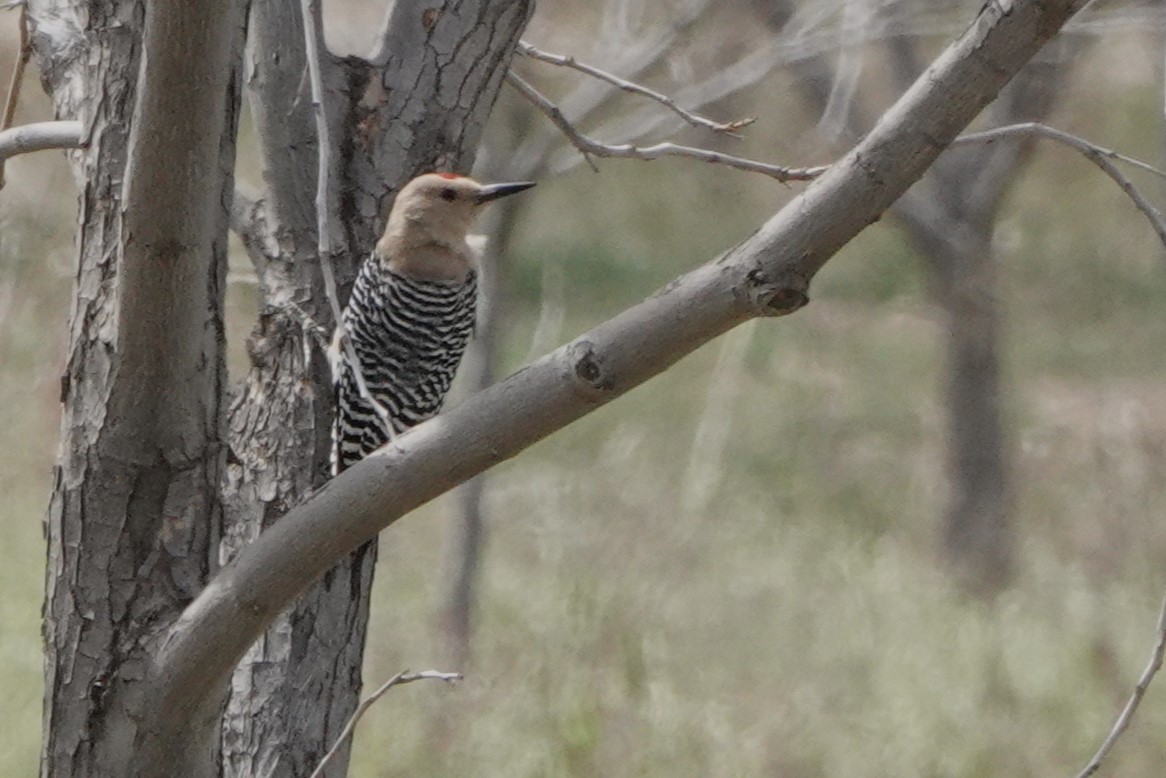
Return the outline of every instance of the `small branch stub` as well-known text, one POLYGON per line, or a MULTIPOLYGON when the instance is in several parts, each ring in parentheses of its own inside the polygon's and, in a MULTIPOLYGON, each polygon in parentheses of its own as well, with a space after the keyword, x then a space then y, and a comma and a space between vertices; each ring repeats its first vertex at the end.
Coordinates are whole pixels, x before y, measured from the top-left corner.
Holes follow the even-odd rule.
POLYGON ((569 354, 575 382, 588 396, 605 395, 614 388, 614 382, 604 365, 602 357, 594 349, 593 344, 588 341, 582 341, 572 345, 569 354))
POLYGON ((808 286, 804 279, 785 277, 774 280, 769 278, 763 270, 757 268, 750 271, 746 276, 745 295, 749 302, 749 307, 756 316, 774 317, 787 315, 795 312, 808 304, 809 300, 807 292, 808 286))

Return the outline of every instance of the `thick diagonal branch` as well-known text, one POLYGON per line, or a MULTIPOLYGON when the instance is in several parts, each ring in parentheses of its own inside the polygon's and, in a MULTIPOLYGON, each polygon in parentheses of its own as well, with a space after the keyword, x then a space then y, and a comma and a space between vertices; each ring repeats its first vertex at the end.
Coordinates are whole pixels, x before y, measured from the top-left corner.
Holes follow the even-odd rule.
POLYGON ((1051 0, 1017 5, 1005 15, 995 3, 987 5, 968 32, 938 59, 861 143, 751 237, 726 254, 679 279, 660 292, 446 414, 417 427, 324 486, 312 499, 293 509, 252 544, 208 586, 173 629, 154 666, 153 707, 162 729, 206 707, 246 647, 293 598, 334 562, 409 511, 523 449, 659 373, 703 343, 751 317, 789 313, 805 303, 809 280, 842 246, 876 218, 914 182, 1011 77, 1078 9, 1081 0, 1051 0))

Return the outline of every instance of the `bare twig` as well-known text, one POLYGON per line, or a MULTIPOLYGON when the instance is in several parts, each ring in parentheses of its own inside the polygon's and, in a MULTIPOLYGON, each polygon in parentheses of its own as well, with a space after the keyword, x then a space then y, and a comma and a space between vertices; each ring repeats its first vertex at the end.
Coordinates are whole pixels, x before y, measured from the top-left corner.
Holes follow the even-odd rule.
MULTIPOLYGON (((702 17, 712 4, 711 0, 696 0, 674 6, 668 24, 655 25, 642 36, 630 41, 623 36, 612 32, 613 24, 603 26, 607 31, 600 39, 595 52, 609 64, 609 70, 624 73, 626 79, 634 79, 656 65, 672 50, 676 41, 684 37, 702 17)), ((596 80, 583 80, 560 101, 562 110, 576 122, 581 124, 605 107, 618 95, 618 91, 607 88, 604 83, 596 80)), ((528 171, 523 176, 532 179, 537 178, 535 173, 543 169, 560 134, 553 126, 541 132, 530 133, 508 157, 507 166, 516 165, 515 171, 528 171)), ((651 115, 656 118, 675 115, 661 113, 652 108, 651 115)), ((577 161, 580 157, 573 154, 571 159, 577 161)), ((679 101, 690 105, 691 101, 679 101)))
POLYGON ((451 683, 462 679, 462 675, 458 673, 448 673, 431 670, 417 673, 402 671, 391 678, 360 704, 349 720, 336 742, 316 767, 310 778, 321 778, 327 765, 343 745, 352 735, 356 725, 366 711, 393 687, 426 679, 439 680, 451 683))
POLYGON ((1102 762, 1128 727, 1152 680, 1163 664, 1163 659, 1166 654, 1166 599, 1164 599, 1157 625, 1156 639, 1150 659, 1126 704, 1116 720, 1110 732, 1094 756, 1082 771, 1078 774, 1077 778, 1088 778, 1099 770, 1102 762))
POLYGON ((826 171, 826 166, 806 168, 789 168, 708 150, 665 142, 643 147, 630 144, 616 145, 603 144, 583 134, 570 123, 557 106, 514 72, 510 70, 507 74, 507 82, 546 115, 551 121, 585 157, 618 158, 646 160, 653 160, 668 156, 684 157, 762 174, 783 182, 812 180, 826 171))
MULTIPOLYGON (((766 175, 781 181, 811 180, 821 175, 828 167, 789 168, 733 156, 709 150, 664 143, 647 146, 604 144, 583 134, 566 118, 557 106, 511 70, 507 75, 508 83, 546 115, 595 170, 591 156, 651 160, 666 156, 686 157, 766 175)), ((1035 136, 1050 139, 1075 149, 1096 165, 1121 188, 1150 222, 1160 241, 1166 246, 1166 218, 1115 165, 1114 160, 1166 179, 1166 173, 1146 163, 1041 123, 1030 122, 1001 127, 961 136, 950 143, 951 147, 990 143, 1003 138, 1022 136, 1035 136)))
POLYGON ((318 167, 316 201, 318 252, 325 289, 335 324, 334 346, 338 353, 330 355, 334 373, 334 379, 338 379, 339 350, 342 349, 351 366, 360 395, 380 417, 391 441, 396 435, 389 413, 369 392, 356 352, 346 333, 332 264, 331 219, 329 196, 331 153, 332 149, 323 101, 324 90, 320 62, 320 52, 323 40, 320 16, 319 0, 301 0, 301 11, 303 15, 307 64, 317 133, 318 167))
POLYGON ((646 97, 659 103, 673 112, 687 123, 695 127, 705 128, 715 132, 740 137, 738 131, 756 121, 754 116, 727 122, 718 122, 679 107, 671 97, 598 68, 578 61, 573 56, 553 54, 543 51, 524 41, 519 41, 516 51, 530 58, 556 65, 573 69, 608 83, 624 91, 646 97))
MULTIPOLYGON (((750 52, 737 62, 720 69, 705 80, 680 89, 675 99, 696 109, 700 109, 709 104, 723 99, 755 84, 782 62, 779 46, 773 45, 750 52)), ((616 136, 632 142, 653 132, 671 133, 681 127, 674 117, 644 108, 621 115, 600 126, 597 134, 607 137, 616 136)))
POLYGON ((1166 246, 1166 221, 1161 213, 1132 183, 1117 167, 1112 160, 1116 160, 1161 177, 1166 177, 1166 173, 1143 162, 1099 146, 1076 136, 1039 123, 1025 123, 1002 127, 959 137, 952 142, 952 147, 977 143, 990 143, 1001 138, 1031 135, 1050 139, 1075 149, 1105 172, 1130 198, 1138 209, 1146 216, 1162 243, 1166 246))
POLYGON ((1000 127, 984 131, 961 136, 951 143, 952 147, 976 143, 989 143, 1001 137, 1020 135, 1034 135, 1054 140, 1077 149, 1092 159, 1097 156, 1122 162, 1162 178, 1166 178, 1166 172, 1137 159, 1103 147, 1047 125, 1035 122, 1030 122, 1000 127))
MULTIPOLYGON (((14 65, 4 108, 3 115, 0 119, 0 133, 10 128, 13 120, 26 65, 31 55, 31 50, 27 17, 28 13, 26 4, 21 2, 19 20, 19 51, 14 65)), ((0 190, 4 185, 4 158, 0 156, 0 190)))

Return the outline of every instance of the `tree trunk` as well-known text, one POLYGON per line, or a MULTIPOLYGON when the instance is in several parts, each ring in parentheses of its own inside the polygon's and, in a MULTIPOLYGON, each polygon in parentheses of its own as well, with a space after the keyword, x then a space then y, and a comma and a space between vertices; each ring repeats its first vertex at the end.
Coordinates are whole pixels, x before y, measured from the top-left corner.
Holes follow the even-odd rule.
POLYGON ((955 576, 969 591, 992 595, 1007 585, 1012 573, 1013 534, 1011 530, 1012 494, 1004 431, 998 347, 1001 339, 996 260, 991 243, 991 231, 988 227, 973 228, 958 219, 949 219, 943 232, 915 230, 911 233, 930 263, 935 298, 944 314, 946 394, 948 437, 946 455, 951 487, 944 524, 944 549, 955 576))
MULTIPOLYGON (((942 518, 943 552, 958 581, 972 592, 991 595, 1005 586, 1013 573, 1012 482, 1003 427, 998 352, 1001 315, 995 291, 996 276, 992 237, 1000 204, 1033 152, 1031 139, 1013 143, 963 148, 940 157, 924 181, 890 208, 927 261, 936 301, 943 311, 946 334, 945 397, 948 430, 946 452, 949 494, 942 518)), ((993 104, 990 114, 993 125, 1043 120, 1052 109, 1067 75, 1068 45, 1061 39, 1027 66, 993 104)), ((799 86, 810 101, 826 116, 841 74, 822 56, 799 63, 799 86)), ((885 49, 896 88, 905 90, 924 68, 915 39, 903 35, 888 39, 885 49)), ((848 115, 844 135, 857 138, 872 121, 869 106, 858 102, 832 115, 848 115)), ((789 2, 770 3, 757 0, 756 8, 769 25, 778 30, 792 18, 796 6, 789 2)))
MULTIPOLYGON (((239 210, 248 249, 259 268, 266 307, 251 342, 252 367, 230 412, 230 457, 225 488, 227 510, 225 556, 231 556, 326 479, 333 391, 326 365, 291 304, 330 327, 331 319, 316 258, 315 176, 317 156, 310 102, 304 95, 303 20, 272 0, 256 0, 252 10, 250 59, 255 65, 249 91, 261 148, 267 193, 263 201, 239 210)), ((325 102, 332 140, 333 221, 343 229, 332 240, 341 248, 333 259, 341 288, 347 291, 361 260, 370 252, 394 192, 415 175, 433 169, 468 170, 514 46, 533 8, 529 0, 459 2, 434 17, 425 1, 402 0, 396 4, 383 36, 382 52, 369 61, 324 56, 325 102)), ((375 539, 327 573, 250 649, 236 671, 223 727, 224 767, 227 776, 308 775, 334 742, 358 703, 376 546, 375 539)), ((329 778, 346 774, 348 745, 328 766, 329 778)))
MULTIPOLYGON (((445 581, 447 585, 442 621, 445 643, 445 663, 463 673, 469 660, 475 588, 485 535, 482 503, 486 480, 483 474, 464 484, 456 491, 456 508, 449 524, 445 581)), ((481 297, 474 337, 467 350, 461 371, 464 379, 463 387, 466 394, 473 394, 493 384, 497 378, 498 344, 506 310, 504 278, 509 274, 506 250, 511 242, 517 216, 523 209, 517 200, 503 200, 489 221, 490 241, 481 259, 482 269, 479 291, 481 297)))
MULTIPOLYGON (((45 617, 46 671, 42 776, 129 776, 152 767, 132 761, 133 744, 143 728, 146 673, 161 637, 206 583, 218 539, 221 406, 225 376, 222 313, 229 194, 232 184, 238 65, 243 36, 236 3, 191 2, 147 11, 141 2, 47 2, 30 5, 37 59, 59 117, 83 120, 89 148, 73 156, 74 170, 83 183, 68 365, 62 381, 62 440, 47 524, 48 546, 45 617), (152 68, 138 76, 143 56, 152 68)), ((213 745, 195 742, 192 776, 210 775, 215 766, 213 745)))
MULTIPOLYGON (((956 578, 969 592, 991 596, 1012 580, 1014 548, 1012 479, 1004 420, 999 352, 1003 317, 997 292, 997 259, 992 242, 1000 205, 1035 151, 1031 138, 1017 142, 956 150, 940 159, 920 188, 895 204, 892 210, 927 261, 936 302, 942 310, 946 340, 945 361, 946 457, 950 491, 943 517, 943 551, 956 578)), ((1068 47, 1063 39, 1026 67, 1001 95, 990 111, 993 125, 1043 120, 1051 111, 1069 72, 1068 47)))

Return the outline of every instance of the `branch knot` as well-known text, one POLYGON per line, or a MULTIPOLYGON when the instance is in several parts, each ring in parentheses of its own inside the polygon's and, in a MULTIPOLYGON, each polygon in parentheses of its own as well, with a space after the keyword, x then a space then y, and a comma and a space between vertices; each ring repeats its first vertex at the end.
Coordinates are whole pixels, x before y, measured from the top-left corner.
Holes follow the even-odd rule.
POLYGON ((757 316, 781 316, 791 314, 808 304, 808 284, 805 279, 790 273, 784 273, 772 279, 763 268, 754 268, 747 273, 745 281, 745 298, 753 314, 757 316))
POLYGON ((571 345, 569 352, 569 358, 576 385, 583 389, 588 395, 601 394, 606 394, 613 390, 615 383, 613 378, 608 371, 600 354, 596 352, 592 343, 584 340, 571 345))

